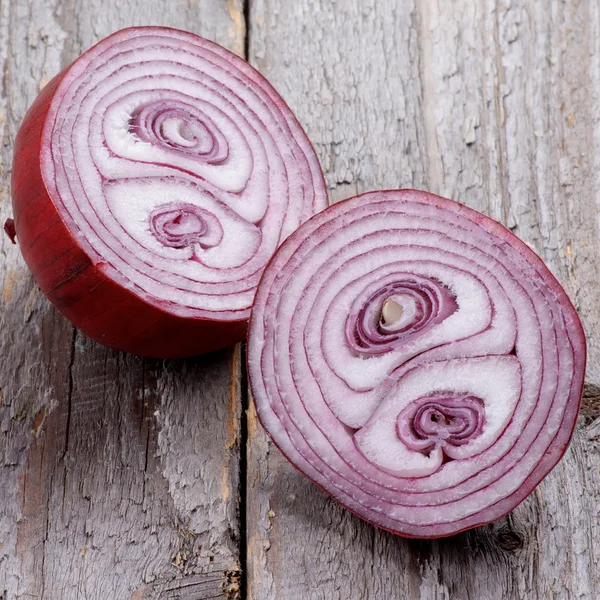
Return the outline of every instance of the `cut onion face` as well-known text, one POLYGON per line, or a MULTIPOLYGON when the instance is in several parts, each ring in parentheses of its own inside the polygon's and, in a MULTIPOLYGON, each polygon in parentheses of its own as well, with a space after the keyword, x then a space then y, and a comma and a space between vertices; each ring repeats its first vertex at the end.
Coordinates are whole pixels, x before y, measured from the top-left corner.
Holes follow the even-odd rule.
POLYGON ((328 205, 321 169, 310 142, 286 104, 263 77, 239 57, 197 36, 168 28, 144 27, 125 29, 103 40, 56 77, 42 92, 26 116, 16 141, 13 174, 13 200, 17 237, 26 260, 44 292, 74 324, 91 337, 112 347, 152 356, 184 356, 216 349, 244 337, 255 289, 264 267, 280 243, 308 218, 328 205))
POLYGON ((403 536, 428 538, 441 537, 496 520, 517 506, 555 465, 567 448, 578 412, 583 385, 586 347, 581 322, 563 289, 531 249, 496 222, 460 204, 423 192, 404 190, 364 194, 332 206, 300 227, 281 247, 264 272, 254 304, 249 333, 248 364, 251 387, 260 421, 285 456, 300 470, 355 514, 378 526, 403 536))

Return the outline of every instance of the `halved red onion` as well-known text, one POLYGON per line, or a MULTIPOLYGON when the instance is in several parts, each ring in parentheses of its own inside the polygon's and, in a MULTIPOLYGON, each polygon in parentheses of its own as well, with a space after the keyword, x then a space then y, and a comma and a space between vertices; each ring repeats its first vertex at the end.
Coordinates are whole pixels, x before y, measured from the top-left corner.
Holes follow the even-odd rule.
POLYGON ((162 27, 140 27, 119 31, 94 46, 46 86, 26 116, 15 143, 12 189, 16 232, 23 255, 45 294, 70 320, 92 338, 114 348, 151 356, 186 356, 221 348, 244 337, 255 289, 263 269, 277 247, 298 225, 328 204, 323 176, 311 143, 285 103, 265 79, 244 61, 217 45, 192 34, 162 27))
POLYGON ((428 538, 445 536, 498 519, 519 504, 554 466, 567 448, 577 416, 585 371, 585 338, 578 316, 561 286, 530 248, 496 222, 460 204, 424 192, 407 190, 367 193, 332 206, 305 223, 283 244, 264 272, 256 297, 249 329, 248 362, 251 387, 260 420, 282 453, 300 470, 354 513, 378 526, 401 535, 428 538))

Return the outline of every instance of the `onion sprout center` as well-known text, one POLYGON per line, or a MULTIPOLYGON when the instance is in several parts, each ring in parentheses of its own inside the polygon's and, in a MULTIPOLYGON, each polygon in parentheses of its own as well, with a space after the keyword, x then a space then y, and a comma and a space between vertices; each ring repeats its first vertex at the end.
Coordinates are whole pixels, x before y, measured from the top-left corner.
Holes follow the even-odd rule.
POLYGON ((394 324, 402 317, 403 313, 403 307, 399 303, 392 299, 387 299, 382 308, 381 317, 381 321, 383 325, 389 326, 394 324))

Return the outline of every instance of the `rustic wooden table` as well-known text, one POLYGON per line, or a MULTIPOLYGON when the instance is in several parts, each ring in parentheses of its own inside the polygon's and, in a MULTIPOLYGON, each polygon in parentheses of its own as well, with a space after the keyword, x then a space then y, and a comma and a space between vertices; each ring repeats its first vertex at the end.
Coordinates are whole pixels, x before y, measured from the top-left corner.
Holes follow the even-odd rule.
POLYGON ((573 444, 557 468, 521 506, 498 523, 439 541, 410 541, 384 533, 353 517, 290 467, 261 431, 247 396, 242 347, 184 361, 146 360, 104 349, 79 334, 40 294, 14 245, 2 238, 0 405, 0 599, 88 600, 197 599, 355 600, 432 599, 600 599, 600 473, 600 253, 598 211, 600 200, 600 5, 597 0, 247 0, 144 0, 0 0, 0 207, 2 220, 11 215, 9 183, 14 136, 25 111, 43 85, 82 51, 117 28, 138 24, 162 24, 194 31, 246 56, 282 93, 314 141, 334 201, 364 190, 413 186, 455 198, 502 221, 542 255, 575 302, 586 327, 590 351, 585 398, 573 444))

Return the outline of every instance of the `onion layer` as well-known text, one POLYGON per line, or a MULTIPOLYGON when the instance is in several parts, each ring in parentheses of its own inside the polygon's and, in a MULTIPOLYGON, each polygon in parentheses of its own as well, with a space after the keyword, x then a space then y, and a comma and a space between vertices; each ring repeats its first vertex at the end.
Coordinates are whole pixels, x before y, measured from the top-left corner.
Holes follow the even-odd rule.
POLYGON ((559 460, 568 445, 578 413, 585 370, 585 339, 579 318, 563 289, 541 261, 525 244, 496 222, 460 204, 423 192, 404 190, 364 194, 332 206, 302 225, 281 247, 264 272, 254 304, 249 333, 248 364, 251 387, 260 420, 282 453, 299 469, 354 513, 378 526, 401 535, 428 538, 445 536, 501 518, 523 500, 559 460))
POLYGON ((230 52, 197 36, 168 28, 142 27, 123 30, 98 43, 46 86, 28 113, 16 139, 13 172, 13 203, 16 231, 24 257, 45 294, 77 326, 89 336, 111 347, 151 356, 185 356, 213 350, 243 338, 255 290, 263 268, 281 242, 304 221, 327 205, 323 176, 311 144, 284 101, 258 72, 230 52))

